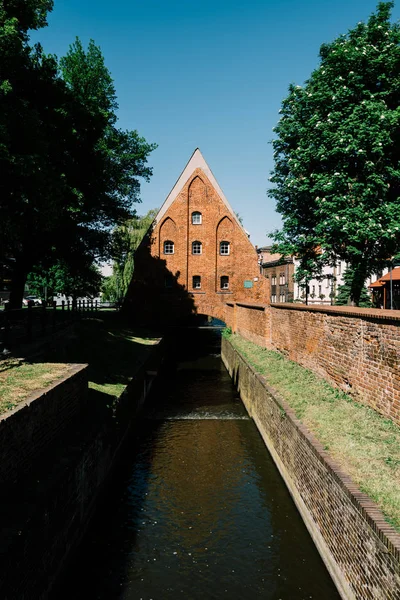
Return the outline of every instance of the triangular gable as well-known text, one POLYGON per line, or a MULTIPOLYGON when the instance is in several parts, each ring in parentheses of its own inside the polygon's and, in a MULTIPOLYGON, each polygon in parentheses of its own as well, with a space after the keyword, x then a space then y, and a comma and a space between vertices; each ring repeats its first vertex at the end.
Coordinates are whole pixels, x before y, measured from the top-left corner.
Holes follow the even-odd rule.
POLYGON ((153 223, 158 224, 179 194, 194 171, 199 168, 205 173, 211 184, 214 188, 240 228, 248 238, 248 235, 230 205, 207 163, 206 162, 199 148, 196 148, 181 174, 159 211, 153 223))

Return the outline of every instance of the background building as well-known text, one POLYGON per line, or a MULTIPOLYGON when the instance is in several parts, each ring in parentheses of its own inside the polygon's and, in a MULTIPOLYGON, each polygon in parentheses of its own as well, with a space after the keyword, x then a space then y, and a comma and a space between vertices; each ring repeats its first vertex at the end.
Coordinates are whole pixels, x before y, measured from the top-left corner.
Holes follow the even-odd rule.
MULTIPOLYGON (((324 305, 334 304, 338 293, 338 287, 344 283, 343 276, 347 267, 346 261, 338 260, 335 266, 324 266, 321 275, 310 279, 307 287, 294 281, 294 277, 300 261, 292 256, 283 256, 278 253, 271 253, 272 246, 266 246, 257 248, 260 273, 270 280, 270 302, 293 302, 324 305)), ((377 276, 375 275, 368 279, 366 285, 370 287, 371 281, 375 280, 377 276)), ((384 284, 377 283, 373 289, 383 288, 384 284)), ((382 293, 381 305, 383 302, 383 291, 382 293)), ((387 274, 387 268, 382 272, 387 274)), ((375 296, 378 298, 378 291, 375 296)))

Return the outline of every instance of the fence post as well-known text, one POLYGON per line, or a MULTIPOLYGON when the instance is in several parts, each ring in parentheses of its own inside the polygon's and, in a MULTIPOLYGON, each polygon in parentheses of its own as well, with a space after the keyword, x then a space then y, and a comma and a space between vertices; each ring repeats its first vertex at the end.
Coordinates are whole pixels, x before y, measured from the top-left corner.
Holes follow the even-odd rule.
POLYGON ((42 305, 41 318, 41 326, 42 334, 44 334, 46 329, 46 319, 47 315, 46 308, 46 301, 43 301, 42 305))
POLYGON ((56 328, 56 313, 57 303, 54 299, 52 302, 53 308, 53 330, 57 329, 56 328))
POLYGON ((28 305, 27 318, 27 326, 26 331, 27 341, 30 342, 32 338, 32 305, 29 301, 28 305))
POLYGON ((63 299, 61 303, 62 309, 63 313, 64 312, 65 306, 65 302, 63 299))
POLYGON ((8 310, 4 309, 3 313, 4 321, 4 348, 7 349, 10 343, 10 324, 8 310))

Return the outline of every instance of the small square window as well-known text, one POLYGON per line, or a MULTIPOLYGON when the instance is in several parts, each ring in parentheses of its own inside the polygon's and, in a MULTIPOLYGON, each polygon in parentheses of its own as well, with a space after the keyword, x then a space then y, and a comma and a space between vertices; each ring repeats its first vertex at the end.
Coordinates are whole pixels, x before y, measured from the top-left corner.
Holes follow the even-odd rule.
POLYGON ((222 290, 226 290, 229 289, 229 277, 227 276, 221 276, 220 282, 220 286, 222 290))
POLYGON ((193 289, 201 289, 201 277, 197 275, 198 276, 193 276, 193 280, 192 285, 193 289))
POLYGON ((174 254, 174 242, 173 242, 169 240, 164 242, 164 254, 174 254))
POLYGON ((220 243, 220 255, 229 255, 230 253, 230 243, 227 241, 223 241, 221 242, 220 243))

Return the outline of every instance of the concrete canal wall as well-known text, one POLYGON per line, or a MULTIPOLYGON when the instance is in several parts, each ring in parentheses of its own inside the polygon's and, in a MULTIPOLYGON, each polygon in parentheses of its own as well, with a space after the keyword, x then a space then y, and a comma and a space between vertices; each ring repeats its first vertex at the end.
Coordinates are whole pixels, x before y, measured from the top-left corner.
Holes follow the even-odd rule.
POLYGON ((351 480, 326 453, 322 446, 298 420, 289 406, 268 384, 265 378, 256 372, 234 348, 228 339, 222 338, 222 358, 241 395, 243 401, 250 415, 254 420, 277 466, 342 597, 349 600, 394 600, 400 598, 400 537, 391 526, 386 523, 380 510, 365 494, 361 493, 351 480))
POLYGON ((1 421, 3 439, 10 442, 9 449, 4 442, 0 448, 5 462, 1 469, 2 482, 0 556, 0 599, 5 600, 37 600, 46 598, 68 559, 80 541, 90 521, 100 494, 112 469, 121 448, 149 391, 163 358, 163 344, 158 344, 149 358, 136 372, 122 395, 111 407, 112 397, 99 393, 87 395, 87 377, 85 367, 74 366, 64 380, 27 401, 20 411, 16 410, 1 421), (15 469, 11 466, 15 460, 15 469))

